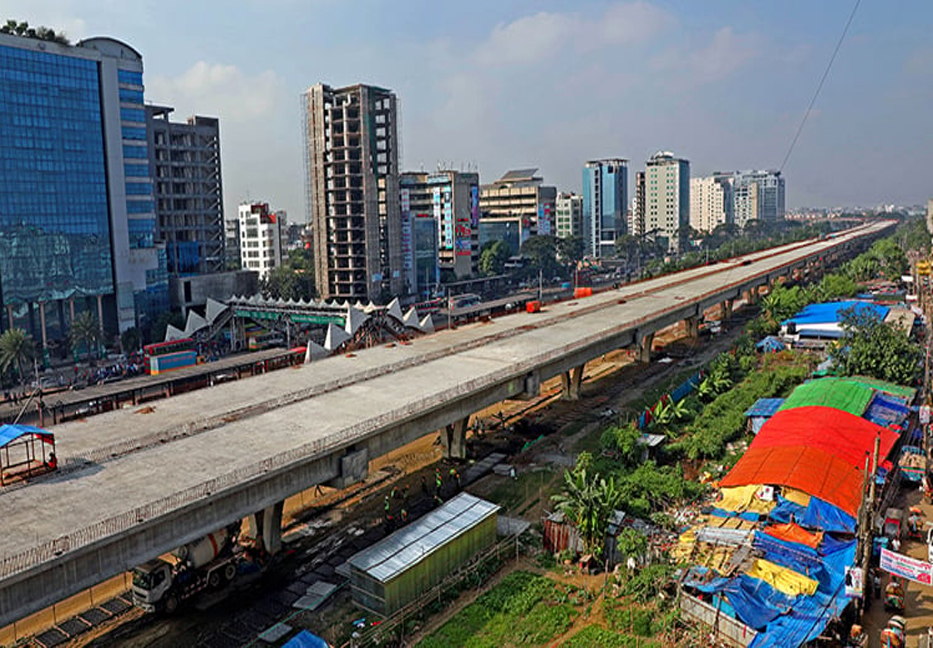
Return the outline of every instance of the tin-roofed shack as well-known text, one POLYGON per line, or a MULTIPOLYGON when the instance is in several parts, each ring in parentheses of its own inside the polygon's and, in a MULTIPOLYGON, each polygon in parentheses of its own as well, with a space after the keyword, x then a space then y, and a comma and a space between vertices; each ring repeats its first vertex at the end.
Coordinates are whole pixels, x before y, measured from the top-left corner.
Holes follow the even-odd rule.
POLYGON ((466 493, 461 493, 439 508, 349 559, 351 589, 354 603, 365 610, 383 616, 388 616, 429 590, 457 568, 496 542, 496 529, 499 506, 466 493))

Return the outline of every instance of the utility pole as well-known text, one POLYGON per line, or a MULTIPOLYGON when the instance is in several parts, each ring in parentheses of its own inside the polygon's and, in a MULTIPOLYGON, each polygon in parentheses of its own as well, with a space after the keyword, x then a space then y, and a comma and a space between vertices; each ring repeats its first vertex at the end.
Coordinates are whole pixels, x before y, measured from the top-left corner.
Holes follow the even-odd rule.
POLYGON ((543 269, 539 267, 539 274, 538 297, 538 301, 543 303, 543 269))

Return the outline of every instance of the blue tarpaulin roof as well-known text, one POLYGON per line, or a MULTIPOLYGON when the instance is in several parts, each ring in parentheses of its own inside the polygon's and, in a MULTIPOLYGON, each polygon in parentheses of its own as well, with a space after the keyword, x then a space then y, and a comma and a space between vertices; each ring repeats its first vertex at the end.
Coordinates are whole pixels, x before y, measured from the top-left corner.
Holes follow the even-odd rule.
MULTIPOLYGON (((790 613, 776 618, 768 625, 766 631, 758 635, 749 648, 783 648, 789 646, 799 646, 820 636, 830 620, 841 615, 850 600, 845 594, 845 567, 855 564, 856 541, 852 540, 846 543, 836 542, 820 551, 823 568, 818 589, 813 596, 799 596, 795 598, 790 613)), ((769 560, 776 556, 766 555, 769 560)))
POLYGON ((745 412, 745 417, 770 417, 774 415, 784 402, 784 398, 761 398, 753 404, 752 407, 745 412))
POLYGON ((822 530, 828 532, 855 533, 855 518, 835 506, 817 498, 811 496, 808 506, 804 507, 785 499, 781 496, 777 496, 778 505, 768 514, 771 519, 780 522, 789 522, 793 514, 795 523, 805 528, 822 530))
POLYGON ((841 321, 841 311, 851 308, 855 308, 857 312, 869 311, 875 313, 881 320, 886 317, 890 309, 873 303, 853 300, 815 304, 810 304, 790 319, 786 320, 781 324, 795 322, 798 328, 804 327, 808 324, 825 324, 841 321))
POLYGON ((767 336, 755 344, 756 349, 760 351, 771 352, 778 352, 786 349, 786 345, 779 339, 773 336, 767 336))
POLYGON ((12 424, 4 424, 0 426, 0 448, 19 438, 28 435, 38 435, 43 441, 52 442, 54 438, 53 434, 46 430, 28 425, 12 424))
POLYGON ((881 392, 877 392, 868 407, 863 416, 868 420, 881 426, 900 425, 906 420, 910 412, 910 408, 903 404, 903 399, 887 395, 881 392))
POLYGON ((329 648, 327 642, 306 630, 303 630, 283 645, 283 648, 329 648))

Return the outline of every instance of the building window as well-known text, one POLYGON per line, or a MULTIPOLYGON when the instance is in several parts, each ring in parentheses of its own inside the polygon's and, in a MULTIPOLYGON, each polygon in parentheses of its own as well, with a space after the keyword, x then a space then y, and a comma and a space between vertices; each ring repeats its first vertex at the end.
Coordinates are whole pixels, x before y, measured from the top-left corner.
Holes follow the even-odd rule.
POLYGON ((118 83, 139 86, 143 85, 142 73, 120 69, 118 72, 118 83))
POLYGON ((138 90, 132 90, 124 88, 119 88, 119 98, 121 102, 139 104, 143 104, 143 92, 138 90))

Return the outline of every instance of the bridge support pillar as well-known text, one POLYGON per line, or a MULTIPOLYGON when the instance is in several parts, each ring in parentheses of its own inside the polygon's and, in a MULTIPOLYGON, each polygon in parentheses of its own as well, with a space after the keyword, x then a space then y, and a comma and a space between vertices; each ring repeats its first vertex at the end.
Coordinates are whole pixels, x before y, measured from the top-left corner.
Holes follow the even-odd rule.
POLYGON ((581 364, 561 374, 562 400, 574 401, 579 400, 581 392, 581 387, 585 365, 581 364))
POLYGON ((758 300, 758 288, 757 286, 747 290, 745 293, 745 300, 747 304, 752 305, 757 304, 758 300))
POLYGON ((645 335, 638 343, 638 361, 640 362, 649 363, 651 358, 651 353, 654 337, 654 332, 645 335))
POLYGON ((691 316, 684 319, 685 327, 685 336, 691 339, 697 339, 699 336, 699 316, 691 316))
POLYGON ((720 320, 724 322, 727 320, 732 318, 733 312, 734 300, 728 299, 721 302, 720 307, 720 320))
POLYGON ((251 537, 262 541, 263 548, 270 554, 276 554, 282 547, 281 531, 284 500, 272 505, 247 517, 247 534, 251 537))
POLYGON ((466 433, 469 426, 469 415, 446 426, 441 431, 441 436, 443 451, 443 457, 446 459, 458 459, 462 460, 467 458, 466 433))

